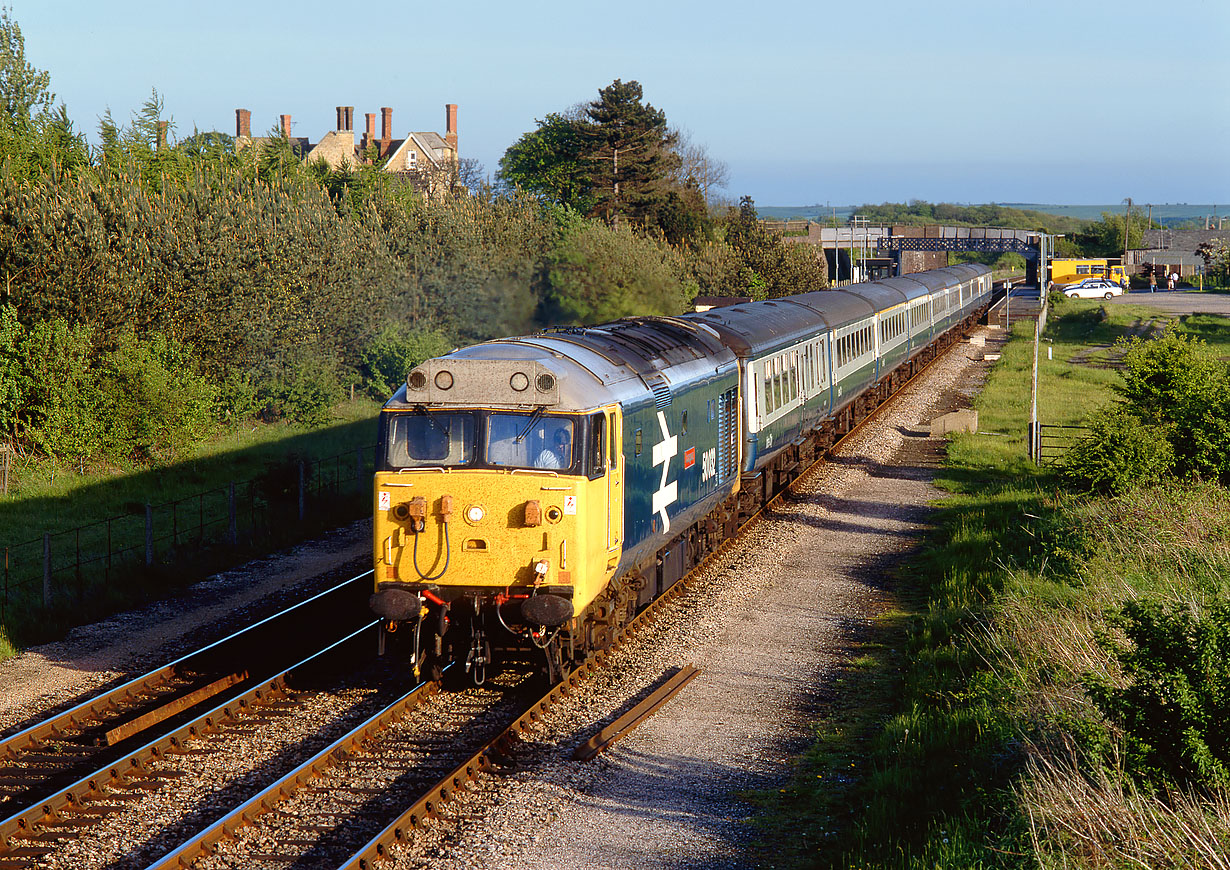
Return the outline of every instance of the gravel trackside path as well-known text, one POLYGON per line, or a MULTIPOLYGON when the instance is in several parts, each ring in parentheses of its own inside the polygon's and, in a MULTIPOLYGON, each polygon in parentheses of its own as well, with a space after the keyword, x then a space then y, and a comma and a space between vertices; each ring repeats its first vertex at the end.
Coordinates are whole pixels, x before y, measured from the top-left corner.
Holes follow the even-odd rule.
MULTIPOLYGON (((891 602, 893 574, 927 529, 933 501, 941 495, 930 482, 944 443, 927 435, 927 424, 939 414, 969 405, 989 369, 981 348, 963 342, 904 392, 890 409, 836 449, 834 459, 703 574, 650 630, 620 649, 610 667, 548 716, 520 768, 484 782, 446 810, 447 817, 398 857, 398 868, 548 870, 570 868, 740 868, 751 863, 742 846, 752 836, 744 821, 754 809, 737 796, 746 790, 776 788, 790 776, 792 759, 810 744, 813 715, 833 693, 834 666, 846 660, 869 621, 891 602), (572 762, 572 749, 650 690, 671 667, 693 662, 703 672, 642 727, 592 763, 572 762)), ((984 330, 990 353, 1003 333, 984 330)))

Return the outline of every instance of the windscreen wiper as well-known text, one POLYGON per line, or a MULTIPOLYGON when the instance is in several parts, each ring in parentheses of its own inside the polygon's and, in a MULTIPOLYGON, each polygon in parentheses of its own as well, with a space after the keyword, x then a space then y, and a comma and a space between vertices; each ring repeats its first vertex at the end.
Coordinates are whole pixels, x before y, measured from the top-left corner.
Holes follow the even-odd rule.
POLYGON ((545 405, 540 405, 532 413, 526 425, 515 438, 515 443, 519 443, 525 439, 535 424, 542 416, 545 405))

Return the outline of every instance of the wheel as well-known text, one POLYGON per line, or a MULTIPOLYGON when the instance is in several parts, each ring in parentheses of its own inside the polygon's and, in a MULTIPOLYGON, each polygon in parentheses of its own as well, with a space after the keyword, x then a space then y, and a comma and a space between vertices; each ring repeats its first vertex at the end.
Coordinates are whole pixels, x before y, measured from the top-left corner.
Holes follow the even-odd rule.
POLYGON ((1103 298, 1106 300, 1112 299, 1113 293, 1108 291, 1104 294, 1103 298))

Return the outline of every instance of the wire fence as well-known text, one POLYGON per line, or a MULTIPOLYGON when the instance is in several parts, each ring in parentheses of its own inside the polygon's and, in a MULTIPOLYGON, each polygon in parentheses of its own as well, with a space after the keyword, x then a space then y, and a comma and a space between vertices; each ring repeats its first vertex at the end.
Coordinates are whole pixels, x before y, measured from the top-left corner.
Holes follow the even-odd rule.
POLYGON ((0 600, 0 624, 10 638, 22 627, 71 622, 108 611, 114 604, 224 568, 251 552, 298 540, 333 523, 353 519, 370 510, 375 446, 366 446, 318 460, 304 460, 277 468, 261 476, 163 503, 137 506, 130 512, 4 547, 3 596, 0 600))
POLYGON ((1037 423, 1037 465, 1053 465, 1078 441, 1089 433, 1088 426, 1073 425, 1045 424, 1037 423))

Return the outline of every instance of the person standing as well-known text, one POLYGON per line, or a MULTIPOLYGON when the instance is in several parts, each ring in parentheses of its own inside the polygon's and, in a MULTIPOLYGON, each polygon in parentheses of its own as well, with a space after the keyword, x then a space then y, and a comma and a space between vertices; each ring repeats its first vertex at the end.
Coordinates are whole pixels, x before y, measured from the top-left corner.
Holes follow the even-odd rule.
POLYGON ((1154 272, 1150 272, 1149 281, 1149 288, 1151 293, 1156 292, 1156 276, 1154 272))

